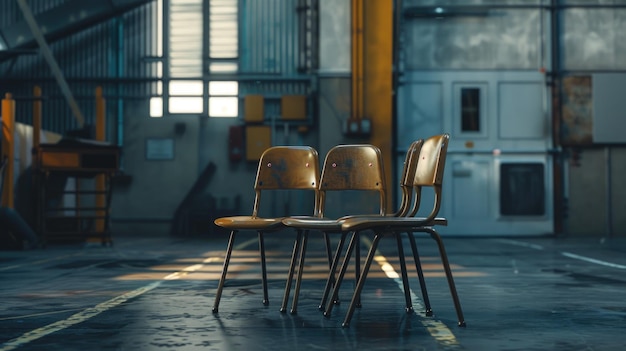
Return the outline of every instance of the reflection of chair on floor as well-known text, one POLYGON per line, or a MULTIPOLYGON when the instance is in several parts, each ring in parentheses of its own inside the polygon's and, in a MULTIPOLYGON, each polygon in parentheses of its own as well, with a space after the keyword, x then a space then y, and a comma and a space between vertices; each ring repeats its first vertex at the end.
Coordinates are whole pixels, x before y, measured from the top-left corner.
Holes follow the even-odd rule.
MULTIPOLYGON (((346 219, 341 226, 343 231, 355 231, 372 230, 376 233, 364 264, 363 271, 359 279, 344 320, 343 325, 348 326, 360 297, 368 272, 380 241, 384 236, 391 235, 395 236, 400 246, 400 234, 407 232, 413 251, 414 259, 418 262, 415 240, 413 234, 415 232, 427 232, 437 243, 438 247, 452 297, 457 314, 459 326, 465 326, 464 318, 442 239, 435 230, 434 226, 447 224, 447 219, 436 217, 441 207, 443 175, 447 150, 449 135, 445 134, 431 137, 425 141, 419 155, 419 159, 415 173, 414 187, 416 192, 417 205, 421 199, 421 190, 425 187, 432 187, 434 191, 434 203, 433 208, 429 215, 423 218, 412 217, 417 213, 417 206, 410 217, 375 217, 346 219)), ((408 291, 408 279, 406 268, 401 263, 402 277, 405 293, 408 291)), ((350 257, 347 252, 344 263, 348 261, 350 257)), ((424 292, 425 287, 421 281, 424 292)), ((401 258, 402 252, 398 252, 401 258)))
MULTIPOLYGON (((269 304, 267 282, 266 262, 264 240, 264 233, 277 231, 284 228, 282 221, 283 217, 277 218, 263 218, 259 216, 262 192, 272 190, 309 190, 315 192, 315 198, 313 216, 318 215, 318 186, 320 174, 318 154, 316 150, 310 147, 300 146, 276 146, 265 150, 260 159, 254 186, 255 196, 252 215, 246 216, 223 217, 215 220, 215 224, 231 231, 220 280, 217 288, 215 300, 213 307, 213 313, 217 313, 233 248, 235 236, 239 230, 254 230, 258 232, 259 250, 261 262, 263 297, 263 304, 269 304)), ((297 251, 298 240, 294 246, 294 251, 297 251)))
MULTIPOLYGON (((386 215, 386 192, 382 157, 380 150, 376 146, 363 144, 355 145, 338 145, 329 150, 325 158, 320 180, 319 195, 319 207, 320 217, 324 216, 326 198, 329 191, 366 191, 379 193, 379 215, 386 215)), ((298 218, 288 217, 282 221, 287 226, 304 232, 300 252, 294 251, 291 263, 293 268, 299 255, 298 271, 292 305, 291 313, 296 313, 308 238, 308 231, 313 230, 320 231, 325 234, 341 232, 341 221, 337 219, 321 218, 298 218)), ((280 311, 285 313, 288 302, 294 271, 290 270, 280 311)), ((337 252, 341 251, 347 235, 343 232, 338 245, 337 252)), ((330 266, 331 285, 333 273, 336 267, 336 259, 330 266)), ((356 261, 357 266, 356 273, 360 273, 358 255, 356 261)), ((327 239, 327 248, 329 251, 329 243, 327 239)))

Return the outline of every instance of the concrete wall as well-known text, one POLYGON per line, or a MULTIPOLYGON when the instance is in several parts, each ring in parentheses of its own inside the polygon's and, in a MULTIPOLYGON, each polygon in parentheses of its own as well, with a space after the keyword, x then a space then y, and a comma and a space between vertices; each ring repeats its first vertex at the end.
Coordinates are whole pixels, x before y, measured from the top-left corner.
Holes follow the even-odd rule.
POLYGON ((169 232, 169 222, 178 205, 197 178, 198 164, 199 116, 170 116, 166 118, 149 118, 148 103, 138 103, 126 106, 125 131, 122 166, 124 172, 133 178, 129 185, 117 185, 113 193, 111 206, 112 230, 116 233, 122 232, 147 233, 155 235, 169 232), (146 156, 146 142, 147 138, 166 138, 174 140, 174 156, 172 160, 148 160, 146 156), (184 123, 186 132, 180 134, 175 132, 175 123, 184 123))
POLYGON ((567 234, 571 235, 618 236, 626 236, 626 200, 622 194, 626 194, 626 184, 622 180, 622 175, 626 170, 626 148, 613 146, 606 148, 589 148, 581 151, 579 165, 569 164, 569 183, 566 190, 569 194, 569 214, 566 220, 567 234), (607 172, 610 172, 610 186, 607 186, 607 172))

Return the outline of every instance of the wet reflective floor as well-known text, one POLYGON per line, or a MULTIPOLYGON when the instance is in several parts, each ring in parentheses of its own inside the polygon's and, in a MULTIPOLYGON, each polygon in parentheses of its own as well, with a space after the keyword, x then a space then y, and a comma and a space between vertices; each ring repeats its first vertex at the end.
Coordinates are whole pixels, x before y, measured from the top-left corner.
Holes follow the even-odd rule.
MULTIPOLYGON (((353 286, 352 272, 342 286, 340 303, 328 319, 317 309, 326 279, 327 265, 323 243, 316 235, 311 235, 297 315, 279 312, 291 250, 293 235, 267 235, 270 305, 263 306, 256 236, 241 234, 238 239, 218 315, 211 312, 227 239, 224 235, 210 239, 152 238, 136 236, 114 237, 114 247, 68 245, 30 251, 0 251, 0 350, 421 350, 626 350, 626 240, 591 238, 444 238, 467 326, 460 328, 434 240, 424 237, 417 237, 434 316, 426 317, 412 260, 407 257, 415 313, 406 314, 402 288, 394 274, 400 273, 394 240, 382 239, 379 258, 373 264, 362 294, 363 307, 357 310, 348 329, 341 327, 353 286), (387 263, 394 269, 381 269, 387 263)), ((365 235, 363 249, 364 256, 368 241, 365 235)))

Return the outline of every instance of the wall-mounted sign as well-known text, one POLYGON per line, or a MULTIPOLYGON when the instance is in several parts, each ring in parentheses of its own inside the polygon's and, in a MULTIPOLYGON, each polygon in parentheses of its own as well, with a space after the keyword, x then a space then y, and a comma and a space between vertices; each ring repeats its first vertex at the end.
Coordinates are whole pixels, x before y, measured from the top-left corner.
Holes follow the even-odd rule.
POLYGON ((174 140, 170 138, 147 138, 146 141, 146 160, 174 160, 174 140))

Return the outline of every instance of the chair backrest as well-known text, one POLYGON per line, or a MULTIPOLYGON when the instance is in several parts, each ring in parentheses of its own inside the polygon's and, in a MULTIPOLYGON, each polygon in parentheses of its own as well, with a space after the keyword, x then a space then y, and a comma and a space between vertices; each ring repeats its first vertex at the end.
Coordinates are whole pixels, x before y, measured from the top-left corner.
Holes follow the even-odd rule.
POLYGON ((252 217, 257 217, 261 198, 261 192, 264 190, 311 190, 315 192, 315 205, 314 214, 318 215, 319 191, 319 183, 320 177, 318 152, 313 148, 308 146, 276 146, 268 148, 264 151, 260 158, 254 187, 255 191, 255 197, 252 217))
POLYGON ((379 192, 380 200, 380 214, 385 216, 386 210, 386 186, 384 172, 382 155, 380 149, 374 145, 364 144, 355 144, 351 145, 338 145, 330 149, 326 155, 320 181, 320 188, 319 215, 323 217, 326 195, 326 191, 351 190, 358 190, 375 191, 379 192))
POLYGON ((415 175, 413 184, 416 197, 414 205, 410 215, 414 216, 418 211, 421 198, 421 191, 423 187, 433 187, 435 195, 433 208, 427 218, 430 220, 434 219, 438 213, 441 206, 441 197, 443 177, 449 139, 449 134, 435 135, 425 140, 420 151, 416 166, 415 175))
POLYGON ((410 205, 411 202, 415 175, 419 153, 423 144, 423 139, 419 139, 411 143, 405 156, 402 173, 400 178, 401 196, 401 202, 399 208, 393 216, 399 217, 406 216, 412 208, 410 205))

